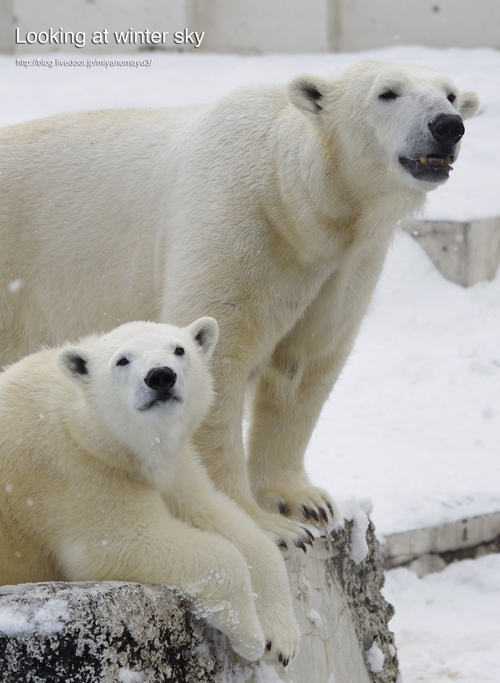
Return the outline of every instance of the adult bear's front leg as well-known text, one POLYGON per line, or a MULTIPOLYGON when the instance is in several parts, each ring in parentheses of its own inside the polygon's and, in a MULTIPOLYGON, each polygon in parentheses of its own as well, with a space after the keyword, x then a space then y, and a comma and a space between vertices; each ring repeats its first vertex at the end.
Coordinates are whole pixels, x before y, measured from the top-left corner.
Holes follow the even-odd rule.
POLYGON ((217 399, 204 423, 195 436, 197 449, 215 487, 238 503, 284 552, 290 552, 298 549, 305 552, 312 544, 313 537, 309 531, 300 524, 265 511, 258 505, 252 495, 243 445, 242 426, 245 384, 241 361, 234 357, 219 350, 219 356, 214 359, 215 386, 217 399))
POLYGON ((312 485, 304 469, 304 454, 323 405, 334 385, 350 352, 382 266, 385 254, 385 244, 380 244, 345 263, 325 284, 302 318, 276 348, 269 364, 262 376, 255 396, 249 442, 248 466, 253 494, 263 508, 277 512, 287 517, 326 526, 338 515, 334 502, 327 492, 312 485))
POLYGON ((250 434, 248 465, 253 493, 258 503, 264 508, 296 520, 307 522, 320 526, 326 526, 339 516, 334 502, 327 491, 312 485, 304 468, 304 453, 324 402, 328 396, 343 364, 332 351, 327 356, 314 359, 286 360, 280 347, 276 352, 270 366, 261 378, 255 398, 253 420, 250 434), (294 374, 300 375, 295 381, 294 374))

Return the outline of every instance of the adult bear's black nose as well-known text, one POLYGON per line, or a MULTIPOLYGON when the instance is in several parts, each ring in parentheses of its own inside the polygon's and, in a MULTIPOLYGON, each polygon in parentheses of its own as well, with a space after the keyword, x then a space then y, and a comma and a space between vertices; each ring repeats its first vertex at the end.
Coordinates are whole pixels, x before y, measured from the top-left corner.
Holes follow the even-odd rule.
POLYGON ((177 377, 176 373, 170 367, 158 367, 149 371, 144 381, 148 387, 156 391, 166 391, 173 387, 175 384, 177 377))
POLYGON ((439 142, 439 143, 456 145, 464 134, 465 130, 462 119, 459 115, 439 114, 432 122, 428 124, 430 130, 435 140, 439 142))

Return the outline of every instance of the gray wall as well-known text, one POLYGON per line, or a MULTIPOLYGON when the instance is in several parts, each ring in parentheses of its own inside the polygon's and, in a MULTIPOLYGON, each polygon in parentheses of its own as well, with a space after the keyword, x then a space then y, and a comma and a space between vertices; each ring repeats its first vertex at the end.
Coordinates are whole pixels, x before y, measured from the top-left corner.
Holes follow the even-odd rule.
MULTIPOLYGON (((500 49, 500 0, 63 0, 0 0, 0 51, 21 54, 62 50, 80 53, 124 52, 124 48, 111 40, 109 45, 91 45, 88 39, 85 48, 77 50, 71 46, 14 45, 14 26, 19 28, 21 37, 28 32, 62 28, 66 30, 92 32, 106 28, 110 30, 145 29, 174 32, 186 28, 206 33, 199 51, 255 53, 273 53, 355 51, 400 44, 420 44, 435 47, 490 47, 500 49)), ((136 51, 138 46, 130 46, 125 51, 136 51)), ((171 42, 165 49, 176 49, 171 42)))

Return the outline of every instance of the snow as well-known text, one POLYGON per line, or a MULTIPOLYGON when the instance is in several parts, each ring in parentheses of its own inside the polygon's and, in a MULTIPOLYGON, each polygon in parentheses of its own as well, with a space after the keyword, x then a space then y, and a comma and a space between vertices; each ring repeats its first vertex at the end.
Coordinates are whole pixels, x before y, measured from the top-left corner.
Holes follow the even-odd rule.
POLYGON ((322 624, 323 622, 322 618, 319 613, 315 610, 311 609, 308 614, 307 617, 311 622, 314 626, 315 628, 319 628, 322 624))
POLYGON ((120 668, 119 670, 118 681, 121 683, 142 683, 145 677, 145 673, 141 671, 142 672, 133 671, 127 668, 120 668))
POLYGON ((498 456, 500 427, 500 278, 465 289, 444 279, 409 235, 401 233, 389 255, 384 272, 352 353, 334 391, 325 405, 308 450, 307 463, 312 479, 335 494, 369 495, 375 504, 372 518, 380 535, 451 521, 500 509, 500 460, 498 456))
POLYGON ((45 604, 35 611, 28 606, 21 606, 14 608, 10 606, 4 607, 0 607, 0 631, 11 637, 21 635, 27 635, 35 632, 49 634, 54 634, 60 632, 66 623, 70 621, 70 617, 67 602, 63 600, 53 599, 49 599, 45 604))
POLYGON ((387 572, 384 595, 396 608, 396 614, 390 624, 396 638, 396 645, 404 683, 449 683, 454 680, 463 683, 498 683, 500 666, 500 555, 496 554, 473 560, 466 560, 450 565, 441 572, 430 574, 421 579, 408 570, 400 568, 387 572))
MULTIPOLYGON (((350 557, 355 564, 359 564, 367 556, 369 548, 366 539, 366 532, 368 528, 369 522, 368 518, 373 508, 371 500, 367 498, 361 499, 352 496, 348 498, 340 498, 336 500, 342 520, 352 521, 350 557)), ((334 530, 337 525, 335 523, 332 528, 334 530)), ((343 521, 338 523, 343 525, 343 521)))
POLYGON ((380 673, 383 669, 383 667, 385 656, 375 641, 373 641, 372 645, 366 653, 368 662, 373 673, 380 673))
MULTIPOLYGON (((340 499, 350 495, 365 501, 355 509, 360 529, 365 523, 360 514, 370 515, 369 495, 375 507, 371 515, 381 535, 500 510, 500 461, 498 454, 500 431, 500 278, 465 289, 444 279, 409 235, 399 234, 388 256, 386 266, 353 352, 336 387, 325 406, 307 452, 307 464, 312 479, 340 499)), ((0 57, 1 96, 0 125, 7 125, 60 112, 103 107, 148 107, 185 105, 211 101, 237 87, 249 84, 286 81, 300 71, 332 76, 362 58, 425 63, 452 77, 462 89, 474 89, 482 99, 478 116, 466 122, 466 137, 448 183, 430 194, 425 216, 430 219, 466 221, 500 215, 500 52, 486 49, 465 50, 401 47, 355 54, 249 56, 154 53, 151 68, 16 68, 14 57, 0 57)), ((386 593, 397 609, 393 622, 404 681, 479 683, 498 680, 500 621, 500 555, 458 563, 437 574, 420 579, 404 570, 389 571, 386 593)), ((26 615, 0 612, 0 629, 29 629, 37 626, 26 615)), ((276 680, 273 670, 262 663, 257 671, 262 683, 276 680)), ((64 616, 62 609, 40 623, 57 628, 64 616)), ((13 279, 10 285, 14 294, 23 284, 13 279)))

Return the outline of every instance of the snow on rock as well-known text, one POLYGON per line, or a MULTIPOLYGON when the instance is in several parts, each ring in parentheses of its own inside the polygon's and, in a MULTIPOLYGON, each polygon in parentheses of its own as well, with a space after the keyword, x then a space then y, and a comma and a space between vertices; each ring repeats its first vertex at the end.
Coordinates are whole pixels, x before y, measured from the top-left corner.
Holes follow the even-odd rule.
POLYGON ((67 601, 55 599, 50 599, 38 609, 25 605, 0 607, 0 631, 9 636, 16 636, 22 634, 28 635, 36 632, 46 634, 54 634, 60 632, 63 628, 65 623, 70 622, 70 618, 67 601))
POLYGON ((383 666, 385 657, 384 653, 382 652, 375 641, 373 641, 372 645, 367 652, 367 658, 370 668, 373 673, 379 673, 383 670, 383 666))
POLYGON ((312 609, 311 609, 307 615, 307 617, 315 627, 315 628, 319 628, 322 625, 323 621, 320 615, 316 610, 312 609))
POLYGON ((275 669, 268 665, 264 662, 260 662, 257 666, 254 667, 252 683, 281 683, 281 679, 276 672, 275 669))
POLYGON ((340 512, 342 519, 333 524, 332 529, 338 528, 343 525, 344 520, 352 521, 350 557, 358 565, 367 555, 369 550, 366 538, 366 534, 369 523, 369 516, 373 509, 373 504, 370 498, 362 498, 358 499, 352 496, 344 499, 335 499, 340 512))

